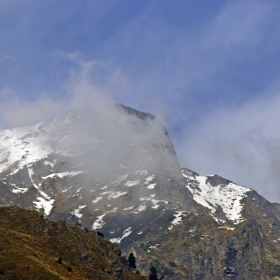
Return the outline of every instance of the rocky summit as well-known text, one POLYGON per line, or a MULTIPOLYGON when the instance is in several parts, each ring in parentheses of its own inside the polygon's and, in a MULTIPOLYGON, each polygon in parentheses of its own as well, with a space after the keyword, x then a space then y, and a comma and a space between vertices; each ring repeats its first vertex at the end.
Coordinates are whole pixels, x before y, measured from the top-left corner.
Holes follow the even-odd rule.
POLYGON ((132 251, 135 256, 140 274, 148 275, 151 266, 155 267, 159 276, 164 276, 164 279, 216 279, 280 279, 280 204, 271 203, 250 188, 238 185, 217 175, 203 176, 189 169, 180 167, 175 150, 166 130, 155 116, 118 104, 109 104, 105 106, 69 111, 53 120, 31 126, 0 131, 0 203, 1 207, 15 205, 25 209, 36 210, 46 218, 55 221, 64 221, 68 224, 78 224, 90 230, 103 232, 104 238, 119 245, 123 253, 127 255, 132 251))

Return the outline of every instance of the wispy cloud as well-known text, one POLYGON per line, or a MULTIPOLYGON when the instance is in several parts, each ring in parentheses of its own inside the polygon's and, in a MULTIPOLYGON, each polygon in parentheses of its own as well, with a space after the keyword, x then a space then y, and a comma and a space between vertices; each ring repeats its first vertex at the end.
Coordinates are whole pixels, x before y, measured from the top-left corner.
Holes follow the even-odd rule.
POLYGON ((180 150, 181 160, 183 164, 203 174, 219 174, 240 184, 251 187, 267 198, 272 201, 280 201, 280 195, 279 185, 280 177, 279 171, 280 165, 280 133, 278 120, 280 119, 280 93, 257 99, 237 108, 218 110, 199 123, 188 131, 185 131, 185 142, 181 145, 180 150))
POLYGON ((9 60, 14 61, 17 59, 15 57, 10 55, 4 54, 2 54, 0 58, 2 60, 9 60))
POLYGON ((106 104, 113 102, 112 91, 116 94, 118 90, 126 88, 127 84, 126 78, 118 67, 114 65, 109 61, 85 61, 80 53, 74 53, 56 52, 56 54, 62 60, 66 60, 71 62, 71 66, 68 70, 68 76, 66 80, 63 80, 56 97, 56 92, 41 91, 36 99, 30 100, 19 97, 19 93, 7 87, 0 89, 0 120, 3 128, 7 127, 24 126, 30 125, 53 118, 70 109, 81 109, 85 107, 91 106, 96 109, 101 110, 107 106, 106 104), (65 92, 61 97, 60 93, 62 90, 65 92))
POLYGON ((51 0, 47 2, 29 1, 2 1, 0 14, 5 24, 0 31, 2 42, 0 49, 0 119, 1 127, 27 125, 44 120, 67 108, 77 107, 112 99, 143 111, 155 113, 160 116, 182 155, 181 162, 201 173, 217 173, 246 185, 254 187, 264 193, 261 184, 269 186, 268 197, 277 184, 277 160, 278 124, 271 120, 277 116, 278 94, 280 90, 279 49, 280 41, 278 31, 280 26, 278 13, 279 3, 275 1, 227 1, 205 2, 200 6, 194 1, 180 1, 171 4, 164 1, 121 1, 116 4, 111 1, 86 1, 82 3, 51 0))

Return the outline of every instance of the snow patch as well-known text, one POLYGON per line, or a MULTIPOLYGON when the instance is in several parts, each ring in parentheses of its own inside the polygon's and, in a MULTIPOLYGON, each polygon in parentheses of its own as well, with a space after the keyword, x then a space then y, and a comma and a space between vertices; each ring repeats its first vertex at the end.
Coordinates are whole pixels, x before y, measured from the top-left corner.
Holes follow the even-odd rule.
POLYGON ((111 199, 115 199, 127 193, 128 192, 122 192, 118 191, 116 192, 112 192, 108 197, 109 201, 111 199))
POLYGON ((175 216, 174 220, 170 223, 173 224, 167 229, 172 230, 173 226, 176 225, 180 224, 182 222, 182 218, 187 211, 178 211, 177 213, 175 212, 174 216, 175 216))
POLYGON ((96 217, 96 218, 92 226, 92 229, 95 230, 101 228, 102 228, 102 227, 105 223, 103 220, 103 218, 107 213, 104 214, 96 217))
POLYGON ((70 172, 54 173, 43 177, 42 175, 42 179, 45 179, 57 177, 62 178, 68 176, 75 176, 79 174, 84 173, 84 171, 68 171, 70 172))
POLYGON ((27 166, 29 176, 31 181, 33 185, 36 189, 40 189, 39 188, 34 182, 32 176, 34 173, 32 169, 30 169, 30 166, 27 166))
POLYGON ((146 178, 145 184, 148 185, 147 188, 148 189, 154 189, 156 185, 156 183, 152 183, 152 184, 150 183, 154 180, 155 176, 155 175, 152 174, 152 175, 146 178))
POLYGON ((156 185, 156 183, 152 184, 151 184, 147 186, 147 189, 154 189, 156 185))
POLYGON ((152 175, 146 178, 146 180, 147 184, 151 182, 151 180, 152 182, 155 177, 156 176, 152 174, 152 175))
POLYGON ((14 186, 15 188, 11 191, 14 193, 24 193, 28 191, 28 188, 21 188, 14 186))
POLYGON ((101 195, 104 195, 109 194, 108 199, 111 200, 109 199, 114 199, 118 198, 118 197, 123 195, 127 193, 128 192, 124 192, 116 191, 118 192, 108 191, 104 191, 106 192, 102 192, 101 195))
POLYGON ((104 191, 106 192, 102 192, 101 195, 111 194, 113 192, 111 191, 104 191))
POLYGON ((130 210, 134 208, 134 204, 133 206, 126 208, 122 209, 125 210, 130 210))
POLYGON ((55 164, 50 162, 46 160, 43 162, 45 165, 48 165, 52 167, 53 168, 55 164))
POLYGON ((221 227, 217 227, 223 229, 230 230, 234 231, 235 229, 235 228, 223 226, 219 226, 221 227))
POLYGON ((142 204, 138 207, 138 208, 133 211, 132 213, 138 214, 140 212, 144 211, 146 209, 146 205, 142 204))
POLYGON ((2 172, 11 166, 16 165, 17 169, 15 173, 26 165, 30 164, 47 157, 53 150, 46 140, 46 136, 41 133, 38 129, 41 124, 39 124, 29 127, 24 127, 5 130, 0 131, 0 151, 1 149, 0 158, 0 172, 2 172))
POLYGON ((104 197, 96 197, 93 201, 92 199, 92 203, 96 203, 102 199, 104 197))
POLYGON ((73 186, 71 186, 65 190, 61 191, 61 193, 63 193, 71 189, 73 186))
POLYGON ((145 197, 138 199, 141 201, 149 201, 153 204, 152 208, 155 209, 156 209, 160 206, 159 202, 160 203, 168 204, 168 202, 163 200, 159 200, 153 199, 154 195, 150 197, 145 197))
POLYGON ((146 205, 140 205, 138 208, 138 212, 144 211, 146 209, 146 205))
POLYGON ((52 199, 48 200, 41 197, 37 197, 36 201, 33 202, 34 206, 39 210, 39 209, 43 208, 46 215, 49 215, 53 206, 54 199, 52 199))
POLYGON ((102 228, 105 223, 105 221, 103 221, 103 219, 108 213, 112 212, 116 212, 118 208, 116 206, 113 210, 107 211, 103 214, 99 216, 97 216, 92 226, 92 229, 95 230, 101 228, 102 228))
POLYGON ((111 242, 116 243, 121 243, 122 239, 128 236, 132 233, 131 227, 127 228, 127 229, 123 231, 122 236, 118 238, 114 238, 110 239, 111 242))
POLYGON ((198 183, 198 188, 195 188, 188 185, 186 187, 192 192, 194 200, 198 203, 207 208, 211 210, 211 214, 214 219, 214 214, 218 206, 221 207, 225 215, 229 220, 233 221, 234 224, 238 224, 244 220, 242 217, 242 209, 243 211, 242 199, 247 196, 247 192, 251 191, 251 189, 231 183, 227 185, 221 185, 213 186, 208 182, 208 178, 203 176, 197 176, 196 180, 198 183))
POLYGON ((133 181, 127 181, 125 184, 125 186, 130 187, 137 185, 140 183, 140 180, 137 180, 133 181))
POLYGON ((163 200, 158 200, 152 199, 151 201, 153 204, 152 208, 155 209, 156 209, 161 205, 158 203, 163 203, 168 204, 168 202, 163 200))
POLYGON ((76 209, 70 213, 73 215, 74 215, 80 219, 80 217, 81 219, 83 215, 84 214, 80 213, 80 210, 86 207, 88 205, 80 205, 78 209, 76 209))

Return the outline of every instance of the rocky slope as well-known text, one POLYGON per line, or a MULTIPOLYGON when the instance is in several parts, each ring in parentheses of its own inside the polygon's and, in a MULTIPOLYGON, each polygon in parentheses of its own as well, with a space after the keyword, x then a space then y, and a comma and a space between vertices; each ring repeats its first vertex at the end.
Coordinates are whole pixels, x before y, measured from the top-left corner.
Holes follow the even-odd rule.
POLYGON ((170 226, 164 221, 159 221, 147 235, 133 244, 133 248, 143 260, 141 264, 144 271, 149 266, 149 262, 156 266, 161 273, 167 276, 167 279, 275 279, 280 275, 279 250, 279 215, 274 204, 270 203, 251 189, 238 186, 231 182, 216 175, 205 177, 184 168, 182 172, 187 188, 191 189, 194 195, 194 199, 197 203, 197 211, 188 211, 181 209, 176 212, 170 226))
POLYGON ((280 275, 279 234, 280 204, 271 204, 253 190, 233 183, 216 175, 210 176, 202 176, 188 169, 181 169, 172 143, 165 129, 153 115, 140 112, 122 105, 111 105, 107 108, 70 112, 52 121, 25 128, 17 128, 0 132, 0 206, 6 206, 15 204, 26 209, 35 209, 54 221, 63 220, 71 224, 80 223, 85 227, 103 232, 106 239, 118 243, 127 255, 132 249, 137 256, 138 266, 141 272, 147 274, 152 263, 167 279, 271 279, 280 275))

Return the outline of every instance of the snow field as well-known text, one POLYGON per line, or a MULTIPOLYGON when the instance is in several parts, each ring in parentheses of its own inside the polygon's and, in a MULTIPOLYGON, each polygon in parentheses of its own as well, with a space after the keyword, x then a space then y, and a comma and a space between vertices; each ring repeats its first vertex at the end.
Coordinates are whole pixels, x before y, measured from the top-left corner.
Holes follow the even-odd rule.
MULTIPOLYGON (((242 199, 247 196, 247 194, 251 189, 231 183, 227 185, 221 185, 213 186, 208 182, 207 177, 203 176, 196 176, 196 181, 198 184, 198 188, 195 188, 188 185, 186 186, 191 192, 195 201, 205 207, 211 210, 211 214, 217 222, 225 222, 215 217, 215 213, 218 206, 220 206, 228 220, 232 221, 236 225, 243 221, 242 213, 243 207, 242 203, 242 199)), ((188 176, 183 173, 184 178, 188 178, 188 176)))

